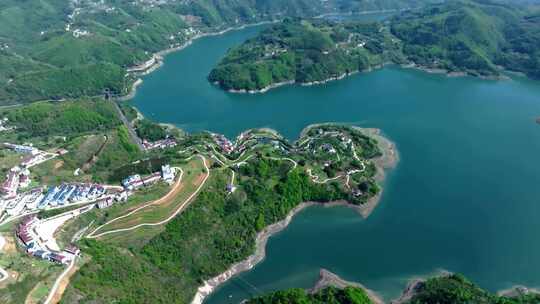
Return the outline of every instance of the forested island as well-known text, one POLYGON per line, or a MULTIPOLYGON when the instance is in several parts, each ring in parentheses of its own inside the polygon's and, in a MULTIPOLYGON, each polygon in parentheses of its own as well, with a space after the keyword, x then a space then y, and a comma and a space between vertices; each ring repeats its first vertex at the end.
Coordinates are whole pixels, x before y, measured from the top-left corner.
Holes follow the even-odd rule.
MULTIPOLYGON (((532 304, 540 302, 540 294, 523 287, 515 287, 498 295, 485 291, 459 274, 444 274, 430 278, 413 280, 408 286, 399 299, 390 302, 394 304, 463 304, 467 303, 484 304, 532 304)), ((319 304, 327 303, 344 304, 377 304, 383 302, 370 291, 358 284, 344 281, 328 271, 321 270, 321 278, 317 285, 324 281, 323 285, 311 290, 307 290, 296 288, 275 292, 248 300, 244 303, 251 304, 267 304, 290 303, 319 304)))
POLYGON ((334 22, 318 19, 288 19, 262 32, 257 36, 230 50, 207 77, 210 81, 231 92, 261 92, 280 85, 293 83, 306 84, 323 83, 330 80, 339 79, 358 71, 364 71, 389 63, 417 67, 434 72, 444 72, 454 75, 470 75, 491 78, 501 78, 504 69, 519 72, 536 79, 540 77, 540 56, 538 52, 540 40, 540 13, 517 4, 474 0, 452 0, 401 13, 383 22, 334 22))

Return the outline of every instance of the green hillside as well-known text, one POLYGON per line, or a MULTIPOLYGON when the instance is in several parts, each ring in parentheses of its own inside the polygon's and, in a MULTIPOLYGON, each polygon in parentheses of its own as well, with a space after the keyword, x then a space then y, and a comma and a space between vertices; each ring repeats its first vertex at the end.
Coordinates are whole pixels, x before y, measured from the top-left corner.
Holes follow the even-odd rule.
POLYGON ((252 299, 247 301, 246 304, 276 304, 280 303, 301 304, 299 303, 308 304, 324 304, 328 303, 341 304, 371 304, 373 303, 362 289, 355 287, 347 287, 343 289, 339 289, 334 287, 327 287, 313 294, 308 293, 302 289, 291 289, 283 291, 279 291, 263 296, 252 299))
POLYGON ((211 82, 218 84, 225 90, 238 91, 260 91, 281 83, 313 83, 343 77, 354 71, 363 70, 386 63, 404 64, 409 63, 424 69, 445 71, 450 73, 499 78, 505 69, 520 72, 534 79, 540 79, 540 13, 529 6, 502 1, 478 0, 450 0, 417 9, 406 10, 386 21, 377 23, 364 23, 356 21, 340 23, 316 19, 298 20, 286 20, 261 33, 256 37, 229 51, 208 77, 211 82))
POLYGON ((485 0, 467 1, 458 0, 432 6, 422 10, 408 12, 397 17, 392 20, 392 33, 403 42, 403 52, 411 61, 421 66, 431 68, 440 68, 455 72, 466 72, 473 75, 490 76, 500 76, 499 66, 524 73, 533 78, 540 78, 540 52, 540 19, 533 12, 517 5, 485 0))
POLYGON ((293 20, 289 19, 264 31, 254 38, 247 41, 237 48, 231 49, 209 76, 210 81, 218 84, 226 90, 261 90, 277 83, 287 82, 308 83, 341 77, 353 72, 365 70, 390 60, 400 61, 397 45, 393 42, 388 29, 381 24, 375 23, 366 24, 362 23, 336 23, 319 19, 309 20, 293 20))
POLYGON ((499 296, 488 292, 482 289, 462 276, 455 274, 431 278, 419 284, 415 290, 415 295, 405 304, 459 304, 463 303, 488 304, 531 304, 540 302, 540 295, 533 293, 525 293, 519 292, 514 296, 510 297, 506 296, 499 296))
MULTIPOLYGON (((499 296, 488 292, 482 289, 459 274, 449 275, 434 277, 418 283, 412 288, 412 292, 409 299, 402 299, 391 303, 402 304, 506 304, 528 304, 539 303, 540 299, 540 295, 529 292, 524 289, 516 289, 511 295, 503 296, 499 296)), ((248 304, 270 304, 289 303, 316 304, 323 303, 346 304, 365 304, 374 303, 367 296, 364 290, 354 287, 347 287, 343 289, 339 289, 334 287, 328 287, 313 294, 308 293, 302 289, 290 289, 282 291, 277 291, 263 296, 257 297, 247 301, 248 304)))
POLYGON ((419 0, 388 0, 378 3, 360 0, 332 0, 328 1, 314 0, 205 0, 183 1, 142 1, 112 0, 102 1, 92 0, 80 1, 40 0, 6 0, 0 2, 0 105, 68 97, 101 95, 106 89, 115 94, 125 94, 133 81, 133 77, 125 77, 126 68, 146 61, 157 51, 182 44, 197 33, 213 31, 227 27, 290 16, 307 17, 340 10, 358 9, 367 10, 402 7, 410 3, 416 4, 419 0))

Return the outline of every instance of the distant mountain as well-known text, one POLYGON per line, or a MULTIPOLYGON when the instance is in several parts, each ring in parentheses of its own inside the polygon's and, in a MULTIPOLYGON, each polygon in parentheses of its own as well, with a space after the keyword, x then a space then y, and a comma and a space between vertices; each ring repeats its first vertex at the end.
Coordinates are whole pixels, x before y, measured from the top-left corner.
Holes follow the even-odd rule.
POLYGON ((540 78, 540 14, 516 4, 508 4, 500 1, 478 0, 474 1, 456 0, 418 10, 407 12, 391 20, 391 32, 403 42, 403 52, 412 61, 421 66, 432 68, 440 68, 452 71, 458 71, 485 76, 497 76, 501 73, 499 67, 524 73, 533 78, 540 78))
POLYGON ((380 1, 358 0, 185 0, 181 1, 165 0, 17 0, 2 0, 0 4, 0 104, 25 102, 43 99, 55 99, 102 94, 106 88, 115 94, 125 94, 134 80, 125 76, 126 68, 146 61, 157 51, 180 45, 198 33, 212 31, 238 25, 291 16, 306 17, 344 10, 371 10, 400 8, 418 5, 426 0, 388 0, 380 1))

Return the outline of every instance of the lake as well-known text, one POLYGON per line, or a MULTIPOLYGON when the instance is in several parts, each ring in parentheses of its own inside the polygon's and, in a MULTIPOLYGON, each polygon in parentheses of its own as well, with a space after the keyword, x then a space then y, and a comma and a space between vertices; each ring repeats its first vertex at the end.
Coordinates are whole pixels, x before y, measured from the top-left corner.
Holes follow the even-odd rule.
POLYGON ((336 122, 379 128, 397 145, 401 158, 399 166, 388 174, 381 204, 368 219, 362 220, 352 209, 314 207, 301 212, 286 230, 269 239, 266 259, 252 270, 228 282, 208 299, 207 303, 237 303, 244 298, 277 289, 292 287, 312 287, 322 266, 348 280, 357 281, 381 294, 387 300, 397 297, 410 278, 432 274, 442 269, 462 273, 482 287, 494 291, 517 284, 540 286, 540 142, 540 126, 534 122, 540 114, 540 83, 520 78, 503 81, 491 81, 468 77, 452 78, 396 67, 389 67, 369 73, 362 73, 322 86, 285 86, 263 94, 241 95, 224 92, 206 81, 207 74, 228 49, 255 35, 262 27, 252 27, 218 36, 202 38, 184 50, 167 56, 163 68, 145 77, 132 103, 148 118, 161 122, 174 124, 188 131, 212 130, 233 137, 248 128, 271 127, 293 141, 309 123, 336 122))

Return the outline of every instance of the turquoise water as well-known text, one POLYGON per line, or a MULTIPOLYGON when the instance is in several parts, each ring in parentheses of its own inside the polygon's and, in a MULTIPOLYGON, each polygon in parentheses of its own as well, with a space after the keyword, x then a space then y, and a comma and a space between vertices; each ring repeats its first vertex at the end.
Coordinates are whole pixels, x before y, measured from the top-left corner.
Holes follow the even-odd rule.
POLYGON ((211 130, 233 137, 246 128, 271 127, 294 140, 303 128, 311 123, 332 121, 379 128, 397 145, 401 155, 401 162, 388 176, 382 201, 370 218, 363 220, 348 208, 311 208, 298 215, 287 229, 269 240, 267 259, 252 270, 228 282, 209 299, 207 303, 235 303, 254 294, 285 287, 310 287, 316 279, 319 268, 324 267, 350 280, 358 281, 389 299, 397 296, 410 277, 430 274, 442 269, 462 273, 483 287, 493 291, 517 284, 540 286, 540 132, 540 127, 534 120, 540 113, 540 83, 519 79, 497 82, 471 78, 452 78, 393 67, 358 75, 323 86, 304 87, 294 86, 281 87, 262 95, 236 95, 223 92, 206 81, 206 75, 227 49, 256 34, 258 27, 202 39, 183 51, 167 56, 165 66, 146 77, 133 102, 146 116, 161 122, 174 123, 188 131, 211 130))

